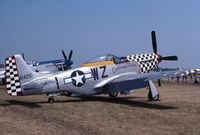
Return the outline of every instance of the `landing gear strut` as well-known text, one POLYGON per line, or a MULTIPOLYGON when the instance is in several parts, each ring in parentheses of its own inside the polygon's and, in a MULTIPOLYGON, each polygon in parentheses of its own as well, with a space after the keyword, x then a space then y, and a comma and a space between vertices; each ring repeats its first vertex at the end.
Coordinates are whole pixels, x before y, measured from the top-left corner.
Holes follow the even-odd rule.
POLYGON ((159 101, 159 94, 155 86, 152 81, 149 81, 148 86, 149 90, 148 97, 149 101, 159 101))
POLYGON ((48 103, 54 103, 54 98, 53 97, 49 97, 48 99, 48 103))

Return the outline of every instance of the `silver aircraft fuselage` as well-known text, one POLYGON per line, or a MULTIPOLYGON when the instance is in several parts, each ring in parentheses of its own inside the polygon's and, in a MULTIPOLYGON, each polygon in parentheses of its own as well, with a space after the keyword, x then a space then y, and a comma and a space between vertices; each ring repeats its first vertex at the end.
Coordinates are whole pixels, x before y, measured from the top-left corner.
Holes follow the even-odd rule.
POLYGON ((65 92, 75 93, 83 95, 92 95, 102 93, 104 93, 104 89, 100 86, 102 86, 108 82, 110 78, 112 81, 114 76, 117 80, 118 75, 129 74, 140 74, 140 69, 138 64, 134 61, 129 61, 131 62, 127 62, 118 64, 112 64, 95 66, 83 67, 76 68, 72 70, 68 70, 64 72, 58 73, 54 75, 49 75, 42 77, 40 77, 27 83, 22 86, 24 95, 41 94, 50 93, 63 92, 67 91, 65 92))

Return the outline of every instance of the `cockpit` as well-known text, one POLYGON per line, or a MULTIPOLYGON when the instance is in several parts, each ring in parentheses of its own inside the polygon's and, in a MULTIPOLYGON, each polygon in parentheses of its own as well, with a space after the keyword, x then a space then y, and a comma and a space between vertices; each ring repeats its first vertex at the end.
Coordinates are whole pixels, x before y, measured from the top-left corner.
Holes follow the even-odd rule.
POLYGON ((111 54, 106 54, 108 55, 104 55, 93 58, 89 60, 80 66, 93 66, 108 65, 117 64, 121 63, 121 58, 120 58, 116 56, 111 54))

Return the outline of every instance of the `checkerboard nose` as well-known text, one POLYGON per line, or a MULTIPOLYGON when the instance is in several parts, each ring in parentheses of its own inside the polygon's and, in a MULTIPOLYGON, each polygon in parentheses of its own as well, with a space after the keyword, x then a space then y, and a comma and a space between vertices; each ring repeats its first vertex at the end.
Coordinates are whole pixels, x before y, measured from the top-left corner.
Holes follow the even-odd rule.
POLYGON ((138 54, 130 56, 127 56, 127 60, 130 61, 135 61, 139 64, 141 72, 144 73, 150 72, 151 71, 157 67, 159 61, 158 60, 158 56, 155 54, 154 53, 150 54, 144 53, 146 54, 138 54))
POLYGON ((11 57, 6 58, 5 63, 5 78, 7 93, 12 96, 19 96, 23 95, 21 85, 19 76, 18 72, 17 67, 15 56, 11 56, 11 57))

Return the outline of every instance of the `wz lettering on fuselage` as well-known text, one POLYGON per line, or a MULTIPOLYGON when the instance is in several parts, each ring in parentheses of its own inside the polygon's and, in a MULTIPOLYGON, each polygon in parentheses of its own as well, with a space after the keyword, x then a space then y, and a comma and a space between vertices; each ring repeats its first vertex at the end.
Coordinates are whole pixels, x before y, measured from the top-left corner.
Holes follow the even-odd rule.
POLYGON ((105 73, 106 71, 106 66, 102 66, 98 68, 95 68, 91 69, 91 72, 93 76, 94 80, 98 80, 99 78, 99 70, 102 70, 102 74, 101 75, 100 74, 101 78, 105 78, 109 76, 105 73))
POLYGON ((20 77, 21 80, 28 79, 32 78, 33 76, 31 72, 30 74, 26 74, 21 76, 20 77))

